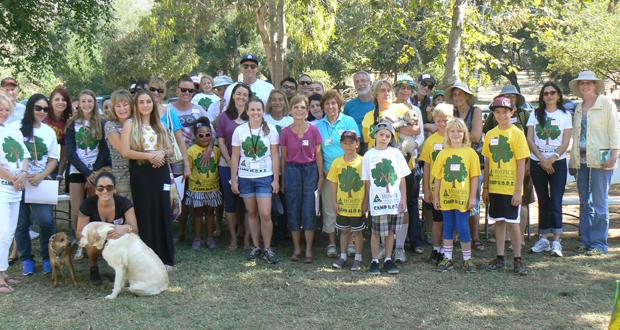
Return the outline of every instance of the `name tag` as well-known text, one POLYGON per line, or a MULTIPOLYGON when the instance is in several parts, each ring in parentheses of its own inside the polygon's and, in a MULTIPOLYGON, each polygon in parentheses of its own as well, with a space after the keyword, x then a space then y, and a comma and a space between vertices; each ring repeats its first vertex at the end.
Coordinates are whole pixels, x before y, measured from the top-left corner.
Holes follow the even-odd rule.
POLYGON ((305 146, 309 146, 309 140, 302 140, 302 145, 305 146))
POLYGON ((460 164, 451 164, 450 167, 450 171, 460 171, 460 164))
POLYGON ((494 138, 490 140, 490 145, 494 146, 498 145, 499 138, 498 140, 498 138, 494 138))
POLYGON ((171 185, 169 184, 163 184, 163 191, 170 191, 171 187, 171 185))
POLYGON ((330 146, 332 144, 333 140, 330 138, 329 138, 325 140, 325 144, 326 146, 330 146))
POLYGON ((518 119, 515 117, 514 117, 510 119, 510 123, 513 124, 517 123, 518 119))
POLYGON ((443 144, 435 144, 434 146, 434 150, 436 151, 438 150, 442 150, 443 148, 443 144))
POLYGON ((199 109, 192 109, 191 113, 194 114, 199 114, 200 113, 199 109))
POLYGON ((554 126, 559 126, 559 121, 556 119, 552 119, 551 121, 551 125, 554 126))

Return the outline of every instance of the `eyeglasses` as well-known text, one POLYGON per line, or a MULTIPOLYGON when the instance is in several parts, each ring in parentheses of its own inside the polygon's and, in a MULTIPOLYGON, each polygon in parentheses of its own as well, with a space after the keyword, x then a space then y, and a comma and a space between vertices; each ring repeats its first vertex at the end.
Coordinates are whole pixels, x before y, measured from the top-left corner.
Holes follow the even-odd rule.
POLYGON ((312 83, 312 81, 300 81, 299 84, 302 85, 311 85, 312 83))
POLYGON ((543 92, 543 96, 549 96, 556 95, 557 93, 557 91, 555 90, 551 90, 553 91, 549 91, 543 92))
POLYGON ((115 189, 114 185, 107 185, 105 186, 97 186, 96 191, 101 192, 102 192, 106 191, 111 192, 115 189))
POLYGON ((183 88, 179 87, 179 89, 181 92, 182 93, 189 93, 191 94, 195 92, 195 89, 191 88, 183 88))
POLYGON ((200 133, 196 135, 198 138, 206 138, 211 137, 211 133, 200 133))
POLYGON ((258 66, 254 64, 244 64, 242 65, 243 69, 256 69, 258 66))
POLYGON ((153 93, 163 94, 164 93, 164 89, 159 89, 154 87, 150 87, 149 90, 153 93))
POLYGON ((429 89, 433 89, 434 87, 435 86, 431 83, 426 81, 422 81, 421 83, 420 81, 420 85, 423 87, 428 87, 429 89))
POLYGON ((48 113, 50 108, 48 107, 42 107, 35 105, 33 108, 34 111, 37 112, 43 112, 48 113))

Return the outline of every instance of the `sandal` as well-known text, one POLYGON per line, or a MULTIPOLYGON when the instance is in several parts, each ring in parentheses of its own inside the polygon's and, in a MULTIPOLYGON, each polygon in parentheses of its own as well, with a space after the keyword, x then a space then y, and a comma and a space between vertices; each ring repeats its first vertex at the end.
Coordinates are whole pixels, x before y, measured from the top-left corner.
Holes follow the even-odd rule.
POLYGON ((237 244, 231 244, 228 246, 228 250, 231 251, 237 250, 238 248, 237 244))
POLYGON ((314 261, 314 260, 313 256, 306 256, 304 260, 304 263, 309 264, 313 263, 314 261))
POLYGON ((483 251, 487 248, 482 244, 482 242, 478 240, 473 240, 472 243, 473 247, 477 250, 479 251, 483 251))
POLYGON ((15 290, 9 285, 5 283, 6 284, 0 284, 0 293, 2 294, 6 294, 13 293, 15 290))
POLYGON ((293 253, 291 256, 291 261, 296 262, 300 261, 301 257, 301 254, 297 254, 293 253))

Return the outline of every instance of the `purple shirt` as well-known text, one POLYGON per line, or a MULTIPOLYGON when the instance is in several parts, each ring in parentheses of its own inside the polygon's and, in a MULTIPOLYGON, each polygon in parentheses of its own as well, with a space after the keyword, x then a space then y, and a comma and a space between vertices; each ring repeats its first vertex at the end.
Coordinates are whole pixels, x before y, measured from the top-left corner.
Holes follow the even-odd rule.
POLYGON ((232 155, 232 136, 236 128, 241 125, 232 120, 231 120, 226 112, 222 112, 218 118, 216 134, 216 138, 223 138, 229 155, 232 155))
POLYGON ((287 148, 287 155, 286 159, 287 163, 306 164, 311 163, 316 161, 316 147, 322 143, 322 138, 319 130, 314 125, 310 125, 301 139, 298 136, 292 129, 292 125, 282 129, 280 140, 280 145, 287 148))

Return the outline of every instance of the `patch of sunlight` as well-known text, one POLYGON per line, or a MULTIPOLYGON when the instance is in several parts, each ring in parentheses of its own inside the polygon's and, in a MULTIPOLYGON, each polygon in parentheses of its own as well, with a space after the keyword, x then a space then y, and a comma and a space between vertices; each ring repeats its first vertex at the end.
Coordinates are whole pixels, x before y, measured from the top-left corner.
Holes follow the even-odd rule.
POLYGON ((254 268, 243 272, 239 272, 237 275, 238 278, 245 281, 255 281, 257 278, 267 276, 280 275, 283 273, 282 269, 276 268, 254 268))
MULTIPOLYGON (((472 304, 471 302, 463 303, 458 302, 453 305, 456 306, 461 313, 458 314, 464 315, 468 315, 468 317, 480 317, 499 316, 496 310, 487 306, 476 304, 472 304)), ((503 313, 506 311, 504 310, 501 312, 503 313)))
POLYGON ((607 326, 609 322, 611 315, 611 311, 609 314, 595 313, 582 313, 577 316, 577 320, 583 324, 595 325, 597 324, 603 326, 607 326))
POLYGON ((173 293, 181 293, 185 291, 186 290, 179 286, 170 286, 167 291, 173 293))
POLYGON ((379 287, 385 287, 395 285, 397 284, 397 278, 393 276, 360 277, 344 276, 336 279, 310 278, 304 279, 304 284, 309 286, 323 288, 368 287, 366 286, 379 287))

